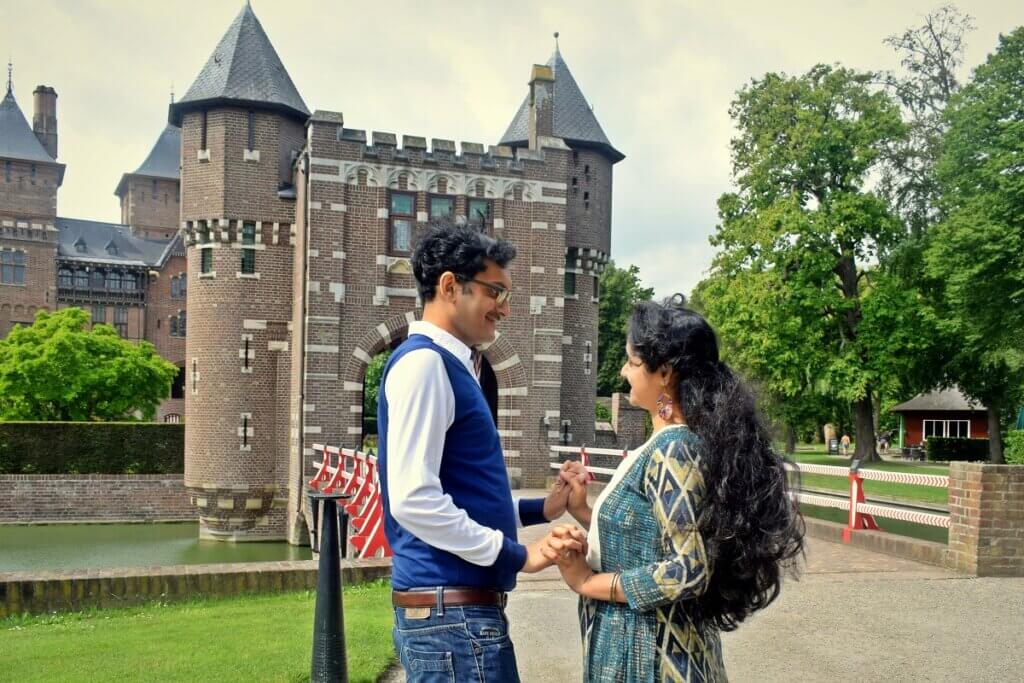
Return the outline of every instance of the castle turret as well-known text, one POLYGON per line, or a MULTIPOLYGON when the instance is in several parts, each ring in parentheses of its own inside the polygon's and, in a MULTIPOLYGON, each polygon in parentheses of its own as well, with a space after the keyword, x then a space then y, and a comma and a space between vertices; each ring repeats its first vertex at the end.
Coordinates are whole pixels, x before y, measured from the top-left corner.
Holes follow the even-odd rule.
POLYGON ((558 423, 551 422, 549 429, 559 428, 559 441, 574 444, 593 444, 595 440, 595 411, 593 401, 596 391, 598 352, 597 342, 599 289, 598 278, 609 258, 611 229, 612 166, 625 157, 609 141, 557 47, 546 65, 533 67, 529 93, 501 140, 502 145, 540 149, 545 137, 560 138, 572 151, 567 170, 566 220, 564 280, 564 302, 562 371, 563 385, 558 423))
POLYGON ((181 127, 181 218, 188 246, 189 318, 186 351, 186 435, 185 482, 200 515, 200 533, 203 537, 237 540, 284 538, 289 427, 289 357, 292 290, 292 228, 295 217, 295 196, 291 186, 291 164, 304 141, 304 123, 310 114, 256 16, 247 4, 234 20, 185 96, 169 108, 170 124, 181 127))
POLYGON ((181 131, 177 126, 167 125, 142 164, 133 173, 124 173, 114 193, 119 197, 121 208, 121 223, 130 226, 133 233, 145 238, 163 240, 171 239, 178 231, 180 216, 180 187, 181 131))

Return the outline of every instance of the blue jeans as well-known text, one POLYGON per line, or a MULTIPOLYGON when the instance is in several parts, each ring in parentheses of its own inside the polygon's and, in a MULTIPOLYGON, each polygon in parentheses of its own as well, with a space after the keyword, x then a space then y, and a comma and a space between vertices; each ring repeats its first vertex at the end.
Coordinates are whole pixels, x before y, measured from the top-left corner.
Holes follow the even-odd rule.
POLYGON ((491 683, 519 682, 513 645, 508 633, 508 622, 503 610, 495 606, 466 606, 462 607, 445 607, 441 615, 436 608, 430 608, 430 616, 420 619, 407 618, 407 608, 395 607, 395 624, 393 635, 396 651, 410 683, 460 683, 464 682, 491 683))

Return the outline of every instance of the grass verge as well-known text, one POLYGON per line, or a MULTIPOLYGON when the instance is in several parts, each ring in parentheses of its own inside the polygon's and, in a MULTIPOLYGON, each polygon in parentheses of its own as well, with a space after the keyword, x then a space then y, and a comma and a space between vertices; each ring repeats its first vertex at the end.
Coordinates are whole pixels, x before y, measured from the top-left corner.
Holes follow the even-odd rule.
MULTIPOLYGON (((315 592, 272 594, 168 604, 155 603, 133 608, 0 619, 0 641, 4 655, 1 679, 21 681, 201 681, 309 681, 315 592)), ((352 682, 374 682, 395 659, 391 635, 390 585, 385 581, 344 587, 344 612, 349 674, 352 682)))

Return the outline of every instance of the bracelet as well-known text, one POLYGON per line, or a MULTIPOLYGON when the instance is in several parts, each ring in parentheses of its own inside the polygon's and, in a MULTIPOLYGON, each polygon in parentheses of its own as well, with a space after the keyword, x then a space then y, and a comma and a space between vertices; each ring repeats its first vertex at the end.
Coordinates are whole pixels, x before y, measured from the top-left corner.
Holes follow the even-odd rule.
POLYGON ((609 602, 612 603, 618 602, 616 600, 616 587, 621 577, 621 572, 617 572, 613 574, 610 585, 609 596, 609 602))

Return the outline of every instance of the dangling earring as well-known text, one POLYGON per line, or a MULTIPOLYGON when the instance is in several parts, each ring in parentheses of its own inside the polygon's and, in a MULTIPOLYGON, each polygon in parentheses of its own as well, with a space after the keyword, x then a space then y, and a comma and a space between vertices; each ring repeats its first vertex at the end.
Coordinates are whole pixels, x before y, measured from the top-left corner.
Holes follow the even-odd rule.
POLYGON ((670 396, 662 392, 657 399, 657 415, 663 420, 667 422, 671 418, 673 411, 673 402, 670 396))

